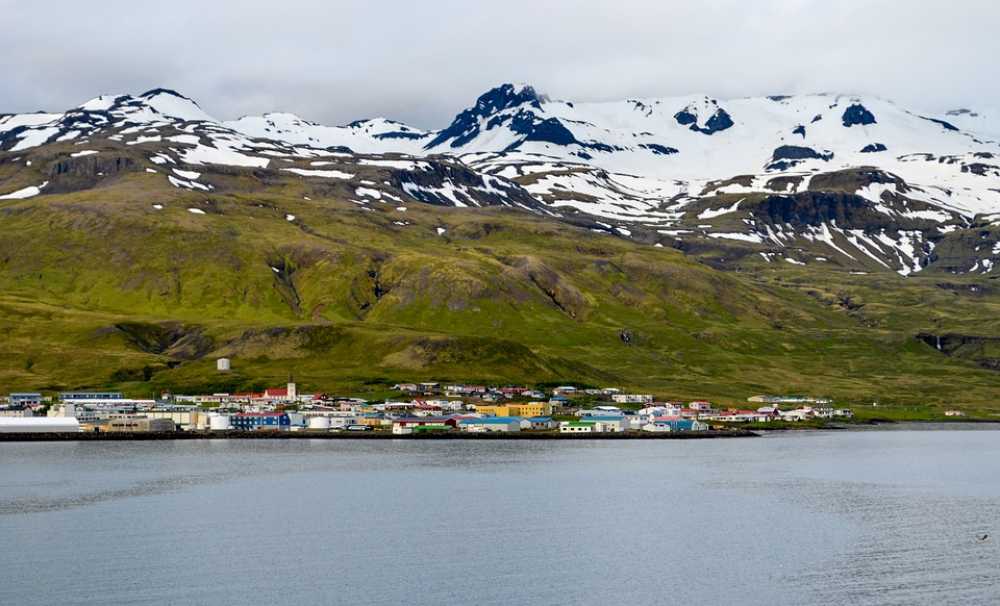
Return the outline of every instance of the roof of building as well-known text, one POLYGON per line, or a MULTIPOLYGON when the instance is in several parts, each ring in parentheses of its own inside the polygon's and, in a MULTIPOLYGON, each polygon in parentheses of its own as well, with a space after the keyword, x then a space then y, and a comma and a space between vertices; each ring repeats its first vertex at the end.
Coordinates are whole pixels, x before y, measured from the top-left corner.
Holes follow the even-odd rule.
POLYGON ((79 427, 79 421, 74 417, 0 417, 0 427, 11 428, 25 427, 26 428, 57 427, 79 427))
POLYGON ((450 416, 427 416, 423 417, 409 417, 396 419, 392 422, 403 424, 415 424, 419 423, 423 424, 440 423, 444 423, 454 419, 450 416))
POLYGON ((521 421, 521 417, 481 417, 479 418, 464 418, 459 421, 460 424, 472 425, 477 424, 509 424, 521 421))
POLYGON ((549 416, 535 416, 537 417, 532 417, 528 419, 529 421, 534 422, 547 422, 552 420, 553 419, 549 416))

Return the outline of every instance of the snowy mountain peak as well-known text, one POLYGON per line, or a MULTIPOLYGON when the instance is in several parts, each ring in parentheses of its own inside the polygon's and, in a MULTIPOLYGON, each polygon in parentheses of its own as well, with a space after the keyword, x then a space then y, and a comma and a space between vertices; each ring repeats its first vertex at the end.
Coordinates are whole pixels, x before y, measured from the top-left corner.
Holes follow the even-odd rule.
POLYGON ((194 121, 215 122, 215 119, 203 111, 199 105, 191 99, 172 90, 163 88, 156 88, 140 95, 137 99, 161 115, 171 118, 179 119, 183 121, 194 121))
POLYGON ((519 84, 505 83, 486 92, 478 98, 475 107, 479 115, 490 115, 506 109, 527 104, 540 109, 541 103, 548 101, 546 97, 537 93, 531 85, 521 83, 519 84))
POLYGON ((176 97, 179 99, 189 101, 195 103, 191 98, 187 97, 172 89, 157 87, 139 95, 140 98, 149 99, 163 95, 164 96, 176 97))
MULTIPOLYGON (((100 143, 144 153, 152 165, 178 164, 172 185, 206 192, 221 185, 188 177, 213 164, 279 171, 281 166, 302 178, 350 180, 365 165, 403 172, 381 182, 398 182, 403 193, 417 201, 469 206, 490 201, 583 222, 592 229, 669 244, 669 238, 718 247, 732 241, 769 262, 772 256, 817 247, 816 256, 853 265, 865 258, 882 267, 913 273, 932 263, 957 272, 973 271, 971 256, 939 262, 965 230, 983 222, 1000 223, 1000 131, 984 111, 956 110, 936 118, 875 97, 826 94, 718 99, 705 95, 595 102, 550 101, 529 85, 506 83, 486 91, 441 130, 427 132, 387 118, 360 119, 343 126, 324 126, 289 113, 271 113, 225 122, 214 121, 192 100, 174 91, 158 88, 139 95, 103 95, 61 114, 0 115, 0 159, 12 161, 26 150, 50 144, 95 145, 90 149, 66 152, 72 163, 96 163, 100 143), (473 188, 469 198, 445 196, 460 184, 473 188), (329 164, 343 168, 312 168, 329 164)), ((1000 270, 1000 248, 988 259, 983 245, 977 245, 978 272, 990 261, 1000 270)), ((56 180, 46 193, 64 186, 56 180)))
POLYGON ((524 84, 514 84, 506 83, 491 89, 479 97, 474 106, 463 111, 455 118, 450 126, 440 132, 426 146, 427 150, 448 144, 451 148, 458 148, 472 141, 485 131, 490 131, 504 123, 510 121, 514 113, 522 113, 524 119, 530 120, 535 111, 542 111, 542 104, 548 100, 544 96, 538 94, 532 86, 524 84))

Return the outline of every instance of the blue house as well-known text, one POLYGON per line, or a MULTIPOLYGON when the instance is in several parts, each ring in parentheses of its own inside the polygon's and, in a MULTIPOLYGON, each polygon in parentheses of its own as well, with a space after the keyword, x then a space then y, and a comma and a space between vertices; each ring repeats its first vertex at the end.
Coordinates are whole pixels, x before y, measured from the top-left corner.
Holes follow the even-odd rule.
POLYGON ((230 417, 231 424, 234 429, 246 430, 269 429, 286 429, 290 428, 291 422, 287 413, 243 413, 234 415, 230 417))

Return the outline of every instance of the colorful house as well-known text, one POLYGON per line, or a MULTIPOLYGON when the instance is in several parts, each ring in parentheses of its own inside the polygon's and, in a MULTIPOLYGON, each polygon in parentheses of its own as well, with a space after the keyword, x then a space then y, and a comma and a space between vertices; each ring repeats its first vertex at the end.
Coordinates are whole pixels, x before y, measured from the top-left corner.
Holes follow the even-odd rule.
POLYGON ((493 405, 476 405, 476 412, 485 416, 502 417, 529 417, 550 416, 552 413, 552 404, 545 402, 530 402, 526 403, 513 403, 493 405))

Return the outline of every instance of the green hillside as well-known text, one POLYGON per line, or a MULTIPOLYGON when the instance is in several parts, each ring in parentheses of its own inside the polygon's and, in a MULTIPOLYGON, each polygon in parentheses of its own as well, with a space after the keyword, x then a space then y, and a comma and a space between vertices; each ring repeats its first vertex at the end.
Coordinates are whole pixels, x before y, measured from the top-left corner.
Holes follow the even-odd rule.
POLYGON ((405 212, 383 203, 366 210, 335 189, 317 191, 296 180, 274 182, 252 194, 235 187, 248 176, 236 171, 226 193, 195 193, 168 187, 161 176, 132 172, 92 189, 0 202, 0 390, 118 387, 134 393, 245 388, 277 383, 292 372, 304 389, 343 393, 377 393, 398 380, 466 380, 525 383, 565 381, 648 390, 666 397, 709 397, 731 404, 757 393, 810 393, 857 404, 874 401, 923 412, 957 405, 988 412, 1000 390, 1000 372, 989 368, 1000 356, 1000 295, 995 286, 933 276, 905 279, 889 273, 865 276, 793 267, 736 272, 718 271, 676 251, 639 244, 508 209, 463 209, 408 203, 405 212), (947 351, 940 351, 918 338, 920 334, 946 336, 947 351), (233 357, 234 373, 217 374, 214 359, 233 357))

